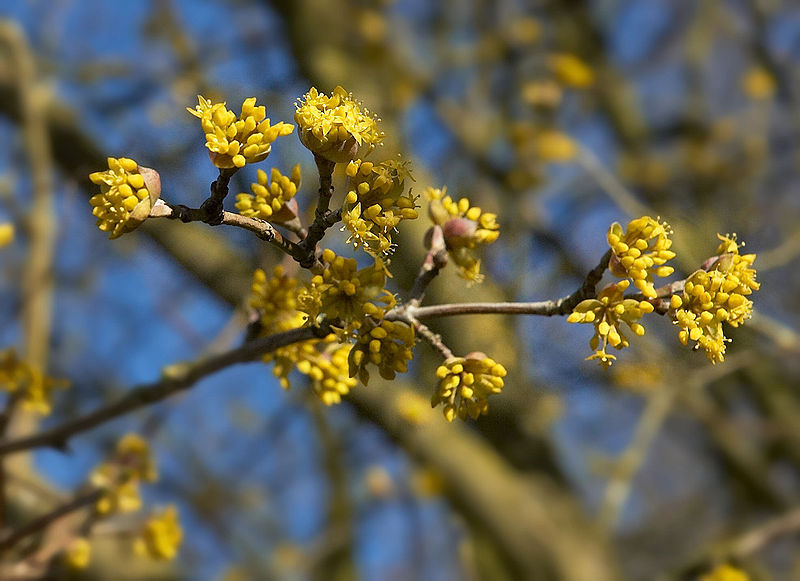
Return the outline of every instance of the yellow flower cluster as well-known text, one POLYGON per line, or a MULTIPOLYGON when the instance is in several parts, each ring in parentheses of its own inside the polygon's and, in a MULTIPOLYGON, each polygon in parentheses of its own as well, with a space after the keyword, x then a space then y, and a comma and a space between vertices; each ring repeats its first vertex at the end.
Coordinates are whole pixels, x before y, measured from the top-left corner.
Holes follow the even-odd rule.
POLYGON ((668 224, 660 222, 648 216, 644 216, 630 221, 624 233, 619 223, 613 223, 607 232, 607 240, 613 252, 608 268, 615 276, 631 278, 635 286, 648 298, 656 298, 657 295, 653 283, 653 276, 667 277, 675 270, 671 267, 663 266, 667 260, 674 258, 675 254, 671 249, 672 242, 669 236, 672 232, 668 224))
POLYGON ((149 445, 141 436, 134 434, 126 434, 117 444, 114 454, 110 460, 99 465, 91 474, 90 481, 93 485, 104 490, 104 494, 98 501, 96 505, 97 512, 101 514, 107 514, 115 512, 132 512, 140 509, 142 503, 139 491, 139 483, 143 481, 154 482, 158 477, 157 469, 150 453, 149 445))
POLYGON ((162 512, 148 519, 139 535, 134 542, 134 550, 137 555, 156 560, 171 560, 176 557, 183 539, 183 532, 178 519, 178 511, 174 505, 170 505, 162 512))
POLYGON ((299 308, 313 321, 320 315, 324 315, 330 323, 340 326, 340 336, 350 335, 362 325, 367 316, 381 320, 383 315, 395 305, 394 296, 384 289, 386 273, 382 264, 378 261, 371 266, 358 270, 356 259, 348 259, 338 256, 330 249, 324 249, 322 259, 327 265, 322 274, 313 276, 310 286, 302 291, 298 297, 299 308))
POLYGON ((558 53, 550 56, 548 63, 552 71, 561 83, 567 86, 578 89, 584 89, 590 87, 595 82, 595 76, 594 72, 589 65, 576 56, 568 53, 558 53))
MULTIPOLYGON (((328 405, 339 402, 357 382, 349 377, 347 361, 351 345, 333 345, 334 336, 321 340, 310 340, 282 347, 264 357, 264 362, 274 362, 274 373, 284 389, 290 388, 289 375, 294 368, 310 378, 315 392, 328 405)), ((305 292, 296 278, 286 276, 282 268, 278 265, 273 272, 273 277, 268 279, 263 270, 257 270, 254 275, 250 305, 259 312, 262 332, 266 335, 298 328, 305 324, 306 314, 298 310, 298 293, 305 292)))
POLYGON ((686 281, 682 296, 674 295, 671 302, 675 323, 680 327, 679 338, 682 344, 687 345, 690 340, 695 342, 695 349, 703 348, 709 359, 714 363, 723 361, 727 342, 731 340, 725 337, 722 324, 726 322, 736 328, 752 315, 752 301, 746 297, 759 288, 759 283, 755 282, 756 272, 752 267, 756 254, 740 255, 735 236, 730 237, 717 235, 722 240, 717 250, 719 257, 709 266, 710 270, 697 270, 686 281))
POLYGON ((298 163, 293 169, 290 177, 282 175, 276 168, 272 169, 269 178, 264 170, 258 169, 257 174, 257 182, 250 185, 251 194, 241 193, 237 195, 236 207, 243 216, 281 222, 290 220, 296 216, 295 212, 286 207, 287 202, 293 199, 299 188, 301 176, 300 167, 298 163))
POLYGON ((256 163, 264 160, 271 151, 271 145, 278 137, 288 135, 293 131, 295 126, 282 122, 272 125, 266 115, 265 106, 256 106, 256 97, 246 98, 241 106, 241 113, 238 117, 231 111, 227 109, 225 103, 215 103, 198 95, 198 105, 193 109, 186 107, 189 113, 200 119, 211 161, 219 168, 242 168, 248 163, 256 163))
POLYGON ((563 132, 548 129, 541 132, 536 136, 534 143, 535 150, 539 159, 548 162, 563 162, 568 161, 574 158, 578 151, 578 145, 573 139, 563 132))
POLYGON ((97 219, 97 227, 104 232, 109 232, 109 238, 114 239, 137 228, 148 216, 152 207, 160 196, 161 187, 159 174, 151 169, 140 166, 130 158, 118 158, 108 157, 107 161, 109 170, 94 172, 89 177, 92 182, 101 186, 101 193, 90 197, 90 203, 93 207, 93 214, 97 219))
POLYGON ((442 228, 448 253, 459 269, 459 275, 471 284, 481 282, 484 277, 480 272, 480 259, 476 258, 473 251, 479 244, 490 244, 499 237, 499 226, 496 221, 496 214, 484 212, 478 207, 472 206, 467 198, 462 198, 456 201, 446 194, 446 188, 438 189, 428 188, 425 193, 429 200, 429 215, 432 221, 442 228))
POLYGON ((388 380, 394 380, 396 373, 406 373, 408 363, 412 358, 412 350, 414 343, 414 328, 403 322, 385 321, 378 323, 371 321, 359 330, 355 345, 350 352, 349 361, 349 374, 352 378, 357 375, 363 384, 367 385, 369 380, 368 363, 377 366, 381 377, 388 380))
POLYGON ((453 421, 457 417, 464 419, 468 416, 474 419, 488 412, 488 396, 502 392, 506 370, 503 366, 480 352, 474 352, 462 357, 450 357, 437 369, 436 375, 439 379, 437 390, 431 401, 432 408, 443 402, 443 412, 447 421, 453 421))
POLYGON ((326 406, 340 403, 342 396, 347 395, 351 388, 355 387, 357 381, 348 375, 348 357, 353 345, 337 343, 328 345, 323 351, 315 350, 314 355, 300 360, 296 363, 298 371, 308 376, 312 382, 312 388, 326 406))
POLYGON ((67 564, 70 568, 79 570, 87 568, 91 559, 91 546, 87 538, 83 537, 79 537, 70 542, 65 552, 64 556, 67 564))
POLYGON ((346 90, 338 85, 329 97, 312 87, 297 103, 294 119, 298 126, 298 135, 304 146, 317 155, 336 163, 344 163, 366 154, 382 142, 384 134, 378 127, 378 119, 360 106, 346 90))
POLYGON ((711 571, 700 578, 700 581, 750 581, 750 576, 745 571, 727 564, 720 564, 711 571))
POLYGON ((4 247, 13 242, 15 232, 14 225, 10 223, 2 223, 0 226, 0 248, 4 247))
POLYGON ((68 381, 51 378, 42 373, 39 369, 19 359, 14 349, 7 349, 0 352, 0 390, 14 394, 14 397, 18 398, 23 408, 29 411, 33 411, 43 415, 48 415, 52 409, 52 395, 55 389, 63 389, 69 385, 68 381))
POLYGON ((415 208, 415 198, 410 193, 404 195, 405 178, 411 176, 406 163, 392 160, 375 164, 359 160, 349 162, 346 171, 349 179, 349 190, 342 209, 343 230, 347 229, 351 234, 347 241, 356 249, 362 247, 371 254, 377 257, 385 256, 393 250, 391 233, 403 219, 416 219, 418 214, 415 208))
POLYGON ((645 335, 645 328, 637 322, 644 314, 652 312, 654 308, 652 304, 646 301, 638 301, 634 299, 625 299, 623 294, 630 284, 629 280, 623 280, 618 283, 609 285, 598 294, 596 299, 585 300, 578 304, 566 320, 570 323, 592 323, 595 328, 595 333, 590 342, 590 348, 596 352, 586 360, 598 360, 599 364, 605 368, 609 367, 616 358, 613 354, 609 354, 607 350, 609 345, 619 350, 629 346, 629 342, 620 325, 624 322, 637 336, 645 335))

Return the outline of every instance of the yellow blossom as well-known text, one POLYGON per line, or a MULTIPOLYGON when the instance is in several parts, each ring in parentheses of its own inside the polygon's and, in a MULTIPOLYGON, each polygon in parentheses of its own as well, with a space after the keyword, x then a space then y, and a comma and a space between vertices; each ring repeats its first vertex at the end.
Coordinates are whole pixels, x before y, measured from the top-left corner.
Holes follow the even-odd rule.
POLYGON ((745 571, 727 564, 723 564, 717 566, 711 571, 700 578, 700 581, 750 581, 750 576, 745 571))
POLYGON ((549 80, 533 80, 525 83, 522 87, 521 96, 523 101, 533 106, 540 107, 553 108, 559 105, 562 99, 562 88, 555 81, 549 80))
POLYGON ((129 158, 118 158, 108 157, 107 161, 109 169, 105 171, 93 172, 89 177, 92 182, 101 186, 101 193, 90 197, 90 203, 93 207, 93 214, 97 219, 97 227, 104 232, 109 232, 109 238, 114 239, 137 228, 149 215, 151 209, 160 196, 161 189, 160 178, 156 171, 138 165, 136 161, 129 158))
POLYGON ((598 360, 599 364, 606 369, 617 358, 606 351, 609 345, 619 350, 629 346, 629 342, 620 325, 624 322, 638 336, 644 335, 645 330, 644 326, 637 322, 644 314, 652 312, 654 308, 652 304, 646 301, 624 298, 624 291, 628 288, 630 281, 624 280, 618 283, 609 285, 598 294, 596 299, 587 299, 578 304, 566 320, 570 323, 589 323, 594 325, 595 333, 590 342, 590 348, 596 352, 586 360, 598 360))
POLYGON ((311 380, 313 390, 326 406, 340 403, 342 396, 347 395, 351 388, 355 387, 357 381, 349 376, 348 369, 348 357, 353 345, 348 343, 346 344, 331 344, 326 348, 298 360, 296 364, 297 370, 308 376, 311 380))
POLYGON ((535 138, 535 149, 537 157, 542 160, 548 162, 564 162, 572 159, 577 155, 578 147, 574 140, 564 133, 556 130, 546 130, 540 132, 535 138))
POLYGON ((200 119, 211 161, 219 168, 240 168, 249 163, 256 163, 264 160, 271 151, 271 145, 278 137, 290 134, 295 126, 282 122, 271 125, 264 106, 256 106, 256 97, 246 98, 241 106, 241 113, 238 117, 231 111, 227 109, 225 103, 215 103, 198 95, 198 105, 193 109, 187 108, 188 112, 200 119))
POLYGON ((297 296, 299 285, 298 279, 286 275, 282 266, 276 266, 273 270, 273 276, 268 278, 264 270, 258 269, 254 273, 249 303, 252 308, 258 311, 262 327, 269 334, 297 328, 302 325, 304 318, 297 308, 297 296))
POLYGON ((173 505, 169 505, 163 512, 148 519, 139 535, 134 542, 134 550, 138 555, 156 560, 171 560, 176 557, 183 539, 183 531, 178 520, 177 508, 173 505))
POLYGON ((91 546, 87 538, 80 537, 75 539, 70 543, 65 552, 65 557, 67 565, 73 569, 84 569, 88 567, 91 557, 91 546))
POLYGON ((298 100, 294 119, 298 126, 298 134, 302 143, 315 154, 335 163, 344 163, 367 153, 382 142, 384 135, 378 126, 378 119, 360 106, 347 91, 338 85, 329 97, 312 87, 304 97, 298 100))
POLYGON ((558 53, 550 56, 548 63, 551 69, 556 76, 564 85, 578 89, 584 89, 590 87, 594 82, 595 76, 593 71, 586 63, 576 56, 568 53, 558 53))
POLYGON ((756 254, 740 255, 735 235, 730 237, 718 235, 721 241, 717 250, 718 256, 710 262, 709 270, 698 270, 687 278, 682 296, 673 295, 671 304, 675 324, 680 328, 679 339, 686 346, 690 340, 695 342, 694 349, 703 349, 712 363, 723 362, 727 344, 730 340, 724 335, 723 322, 737 328, 752 315, 752 301, 746 297, 759 288, 759 284, 755 280, 756 272, 752 267, 756 254))
POLYGON ((442 227, 446 247, 450 256, 459 268, 458 274, 470 284, 482 282, 484 277, 480 272, 480 261, 473 252, 477 246, 494 242, 499 237, 499 227, 496 221, 496 214, 482 211, 480 207, 472 206, 467 198, 462 198, 456 201, 446 194, 446 188, 438 189, 428 188, 425 193, 429 200, 429 216, 434 223, 442 227))
POLYGON ((762 67, 753 67, 744 74, 741 80, 742 89, 747 96, 754 100, 765 100, 770 98, 774 95, 776 87, 775 80, 771 73, 762 67))
POLYGON ((293 199, 300 185, 301 172, 299 164, 294 166, 291 176, 284 176, 276 168, 272 169, 269 178, 264 170, 258 169, 257 174, 257 182, 250 185, 251 194, 241 193, 237 195, 236 207, 243 216, 271 221, 287 221, 297 216, 294 211, 286 207, 287 202, 293 199))
POLYGON ((393 249, 391 233, 403 219, 416 219, 418 215, 414 195, 404 193, 405 177, 411 177, 406 162, 390 160, 375 164, 359 160, 349 162, 346 172, 349 178, 349 190, 342 209, 343 228, 351 232, 347 242, 353 245, 354 249, 361 247, 374 256, 379 257, 389 254, 393 249))
POLYGON ((104 490, 104 495, 97 501, 96 508, 99 513, 106 514, 113 512, 131 512, 141 508, 141 499, 139 493, 139 483, 143 481, 154 482, 158 477, 157 470, 147 442, 142 437, 135 434, 128 434, 119 440, 114 453, 108 461, 101 464, 91 473, 90 480, 93 485, 104 490))
POLYGON ((436 391, 431 400, 432 408, 443 402, 443 413, 448 422, 458 417, 465 420, 468 416, 474 419, 488 412, 488 396, 502 392, 506 370, 503 366, 480 352, 474 352, 462 357, 450 357, 437 369, 436 375, 439 380, 436 391))
POLYGON ((15 394, 24 409, 48 416, 52 409, 52 399, 54 390, 66 388, 69 384, 67 381, 48 377, 35 367, 18 358, 15 349, 7 349, 0 352, 0 390, 15 394))
POLYGON ((0 248, 4 247, 13 242, 15 232, 13 224, 9 223, 2 223, 0 226, 0 248))
POLYGON ((322 259, 327 265, 322 274, 314 276, 309 287, 300 293, 298 300, 300 310, 306 313, 312 321, 324 314, 328 321, 341 326, 340 331, 341 335, 350 335, 362 325, 366 317, 379 319, 395 305, 395 297, 384 288, 386 273, 381 261, 377 261, 371 266, 359 270, 355 259, 348 259, 338 256, 330 249, 324 249, 322 259))
MULTIPOLYGON (((358 383, 349 376, 347 363, 351 345, 337 344, 334 335, 322 340, 316 339, 296 343, 279 348, 264 356, 264 362, 274 362, 273 371, 284 389, 290 389, 289 374, 296 369, 310 378, 313 389, 326 405, 337 403, 358 383)), ((306 292, 297 279, 285 275, 282 267, 277 266, 269 280, 263 270, 257 270, 254 275, 250 305, 259 312, 262 336, 303 327, 307 317, 298 307, 298 293, 306 292)))
POLYGON ((369 376, 367 366, 371 364, 376 366, 381 377, 388 380, 394 380, 396 373, 407 373, 407 366, 412 357, 412 348, 414 344, 414 328, 403 322, 385 320, 378 323, 370 321, 359 329, 355 345, 349 355, 349 375, 354 378, 357 374, 363 384, 368 384, 369 376))
POLYGON ((612 224, 607 233, 607 239, 612 252, 609 269, 615 276, 631 278, 635 286, 648 298, 657 298, 653 282, 653 276, 665 277, 671 275, 674 269, 668 266, 663 266, 666 261, 672 259, 676 254, 670 250, 672 242, 669 236, 672 232, 667 222, 660 222, 648 216, 643 216, 630 222, 624 232, 620 224, 616 222, 612 224))

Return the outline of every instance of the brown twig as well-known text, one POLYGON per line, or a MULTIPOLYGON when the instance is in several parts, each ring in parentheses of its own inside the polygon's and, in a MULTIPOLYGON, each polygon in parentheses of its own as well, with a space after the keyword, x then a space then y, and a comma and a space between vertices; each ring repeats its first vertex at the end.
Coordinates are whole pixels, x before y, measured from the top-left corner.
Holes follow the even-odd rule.
MULTIPOLYGON (((254 233, 261 239, 268 242, 298 261, 306 255, 298 244, 285 238, 268 222, 255 218, 246 217, 239 214, 222 210, 220 215, 215 218, 213 225, 227 225, 242 228, 254 233)), ((150 218, 157 218, 179 219, 185 223, 199 221, 210 224, 208 211, 198 208, 189 208, 185 206, 173 206, 159 200, 151 211, 150 218)))
POLYGON ((439 275, 440 270, 448 263, 448 258, 442 229, 438 225, 430 228, 430 237, 429 248, 419 272, 412 285, 407 302, 408 306, 417 307, 421 302, 427 288, 434 278, 439 275))
POLYGON ((308 230, 308 234, 299 245, 306 255, 298 263, 304 268, 310 268, 317 261, 316 252, 316 246, 323 238, 326 230, 341 219, 341 211, 330 211, 329 206, 334 190, 332 183, 332 175, 336 164, 315 154, 315 160, 319 173, 320 183, 318 203, 315 212, 315 218, 308 230))
POLYGON ((45 529, 51 524, 64 516, 91 504, 95 502, 103 495, 103 489, 97 489, 78 497, 58 507, 52 511, 33 520, 27 524, 13 531, 7 536, 0 540, 0 555, 12 548, 23 539, 45 529))
MULTIPOLYGON (((6 406, 0 416, 0 438, 4 438, 9 424, 13 416, 20 398, 20 392, 17 391, 10 394, 6 403, 6 406)), ((7 492, 6 487, 7 479, 6 470, 1 457, 0 459, 0 531, 5 527, 7 519, 7 512, 6 508, 7 500, 7 492)))
POLYGON ((330 326, 324 325, 303 327, 253 340, 236 349, 220 354, 209 356, 194 362, 176 364, 164 369, 161 380, 154 383, 135 387, 130 390, 116 402, 102 406, 84 415, 33 435, 15 440, 0 442, 0 456, 29 449, 46 446, 62 450, 66 449, 69 439, 78 434, 138 409, 156 403, 193 386, 202 378, 233 365, 256 360, 280 347, 294 343, 316 338, 322 338, 330 334, 330 326))
MULTIPOLYGON (((589 272, 581 285, 574 293, 558 299, 534 302, 463 303, 459 304, 444 304, 422 307, 406 306, 408 314, 416 319, 424 319, 467 314, 511 314, 548 316, 565 315, 571 313, 575 306, 583 300, 596 296, 596 287, 608 265, 611 254, 610 249, 604 255, 597 266, 589 272)), ((397 315, 390 313, 387 318, 402 318, 397 315)))
POLYGON ((409 319, 409 323, 415 328, 416 333, 424 339, 440 353, 444 359, 448 359, 454 356, 452 351, 444 344, 440 335, 435 333, 425 325, 416 319, 409 319))

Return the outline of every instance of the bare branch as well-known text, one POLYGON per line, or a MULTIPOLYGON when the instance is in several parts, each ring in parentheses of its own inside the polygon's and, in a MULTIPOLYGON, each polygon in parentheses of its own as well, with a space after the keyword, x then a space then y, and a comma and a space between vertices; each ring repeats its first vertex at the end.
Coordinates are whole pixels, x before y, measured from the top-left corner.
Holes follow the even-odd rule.
POLYGON ((165 368, 161 381, 132 388, 116 402, 98 408, 78 418, 30 436, 0 443, 0 457, 28 449, 46 446, 62 450, 66 449, 69 439, 77 434, 91 429, 140 408, 151 405, 192 387, 201 379, 216 372, 236 364, 257 360, 264 355, 286 345, 316 338, 322 338, 330 334, 330 326, 317 326, 303 327, 253 340, 236 349, 220 354, 212 355, 194 362, 180 363, 165 368))
POLYGON ((35 519, 27 524, 12 532, 7 536, 0 540, 0 555, 12 548, 23 539, 45 529, 55 521, 75 511, 85 507, 95 502, 103 495, 103 489, 95 489, 93 491, 78 497, 64 504, 50 512, 35 519))

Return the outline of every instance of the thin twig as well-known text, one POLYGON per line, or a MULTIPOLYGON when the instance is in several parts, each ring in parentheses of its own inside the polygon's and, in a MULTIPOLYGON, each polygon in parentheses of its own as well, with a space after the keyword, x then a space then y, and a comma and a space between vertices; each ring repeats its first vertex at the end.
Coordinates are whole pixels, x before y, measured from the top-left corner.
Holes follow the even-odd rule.
MULTIPOLYGON (((459 304, 444 304, 422 307, 406 307, 409 315, 417 319, 424 319, 467 314, 511 314, 548 316, 567 315, 582 301, 596 296, 596 287, 608 265, 611 254, 610 249, 604 255, 597 266, 589 272, 581 285, 574 293, 558 299, 534 302, 465 303, 459 304)), ((390 313, 387 318, 397 318, 396 314, 390 313)))
POLYGON ((424 339, 440 353, 444 359, 448 359, 454 356, 453 353, 443 342, 440 335, 433 332, 426 325, 415 319, 409 319, 410 324, 414 326, 416 333, 424 339))
MULTIPOLYGON (((20 398, 20 390, 11 393, 7 400, 6 405, 0 417, 0 438, 4 438, 9 424, 13 416, 20 398)), ((0 457, 0 531, 6 526, 7 516, 6 503, 7 505, 7 489, 6 491, 7 477, 6 470, 3 459, 0 457)))
POLYGON ((315 218, 308 230, 308 234, 300 245, 306 255, 299 262, 303 268, 310 268, 317 261, 316 254, 316 246, 322 239, 327 229, 332 226, 341 219, 341 213, 329 210, 329 205, 334 192, 332 181, 332 175, 336 164, 315 154, 315 160, 319 173, 320 183, 318 203, 315 212, 315 218))
POLYGON ((0 553, 3 553, 14 547, 20 541, 27 537, 45 529, 51 524, 64 516, 91 504, 97 501, 104 493, 102 489, 96 489, 91 492, 78 497, 64 504, 50 512, 37 518, 25 525, 17 529, 4 538, 0 540, 0 553))
MULTIPOLYGON (((255 218, 246 217, 236 213, 223 211, 213 225, 227 225, 242 228, 254 233, 261 239, 268 242, 298 261, 305 256, 305 252, 301 250, 298 244, 285 238, 268 222, 255 218)), ((150 218, 158 218, 179 219, 185 223, 197 221, 208 223, 208 213, 201 208, 189 208, 185 206, 171 205, 159 200, 154 206, 150 214, 150 218)))
POLYGON ((330 327, 326 325, 303 327, 251 341, 238 348, 221 354, 209 356, 194 362, 182 363, 165 368, 162 379, 154 383, 132 388, 116 402, 102 406, 80 417, 30 436, 0 443, 0 456, 29 449, 46 446, 62 450, 66 449, 69 439, 77 434, 91 429, 123 415, 163 400, 175 394, 188 389, 205 377, 235 364, 253 361, 278 348, 294 343, 316 338, 323 338, 330 333, 330 327))
POLYGON ((407 304, 412 307, 416 307, 420 304, 429 285, 447 263, 448 259, 444 237, 441 227, 437 225, 430 229, 430 247, 426 255, 422 265, 409 293, 407 304))

